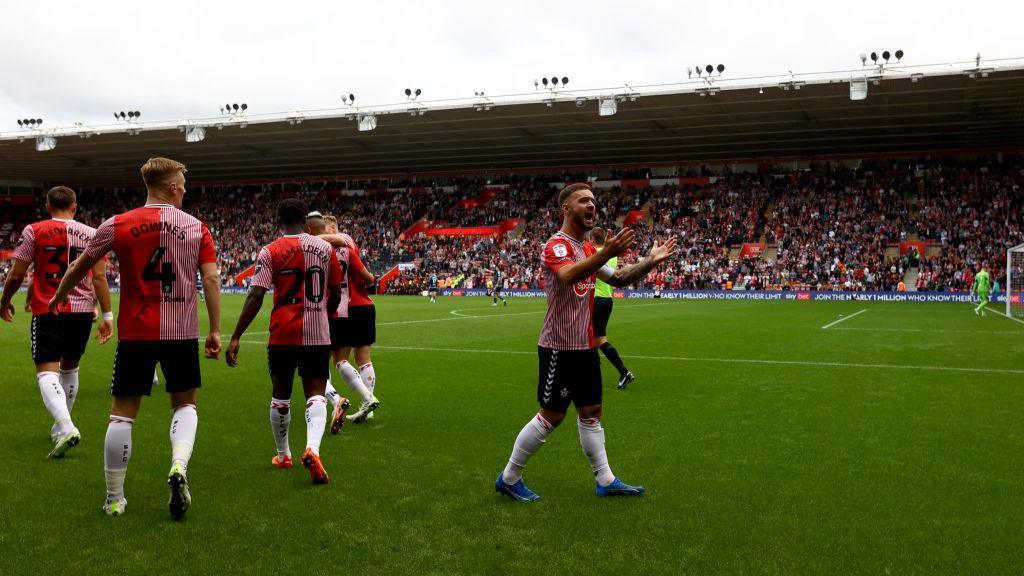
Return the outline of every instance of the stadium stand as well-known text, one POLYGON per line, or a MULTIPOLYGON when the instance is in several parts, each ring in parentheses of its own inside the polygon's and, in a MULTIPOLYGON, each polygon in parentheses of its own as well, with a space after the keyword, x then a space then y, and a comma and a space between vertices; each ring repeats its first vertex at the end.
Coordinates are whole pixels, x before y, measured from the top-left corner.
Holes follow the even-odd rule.
MULTIPOLYGON (((964 291, 970 287, 972 270, 987 261, 997 282, 1004 283, 1004 249, 1023 242, 1021 184, 1024 180, 1024 163, 1017 155, 972 158, 823 164, 800 170, 763 166, 756 172, 694 170, 658 185, 637 171, 623 174, 631 178, 594 183, 603 225, 615 229, 627 222, 639 231, 636 250, 622 258, 623 264, 646 252, 654 239, 675 235, 681 243, 680 259, 640 282, 641 287, 672 289, 776 289, 896 290, 901 280, 917 291, 964 291)), ((276 235, 272 214, 277 199, 297 195, 318 211, 337 214, 344 228, 358 240, 363 258, 377 275, 402 264, 386 287, 388 293, 417 293, 435 273, 445 287, 474 288, 497 274, 506 288, 538 288, 542 283, 537 258, 539 247, 560 225, 554 195, 567 178, 564 174, 553 176, 510 177, 500 182, 456 178, 353 191, 331 180, 290 183, 190 186, 184 209, 205 220, 214 235, 226 285, 253 263, 257 249, 276 235)), ((79 219, 93 226, 140 200, 140 190, 86 188, 79 190, 79 219)), ((41 189, 36 191, 35 207, 10 212, 2 241, 9 250, 24 224, 42 215, 41 189)), ((117 283, 117 265, 111 267, 110 280, 117 283)))

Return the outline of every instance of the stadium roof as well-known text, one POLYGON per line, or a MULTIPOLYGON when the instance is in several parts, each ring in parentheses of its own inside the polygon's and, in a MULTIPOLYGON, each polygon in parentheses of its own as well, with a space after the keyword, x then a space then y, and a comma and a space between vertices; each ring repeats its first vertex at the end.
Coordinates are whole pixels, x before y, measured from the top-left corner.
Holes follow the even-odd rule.
POLYGON ((791 75, 730 81, 725 79, 612 89, 542 91, 538 94, 313 111, 93 127, 83 126, 0 134, 0 179, 50 183, 113 185, 139 185, 138 169, 148 156, 164 155, 187 163, 193 183, 313 177, 368 177, 386 175, 602 167, 780 159, 1024 149, 1024 63, 1020 59, 990 65, 974 62, 925 67, 876 67, 819 75, 791 75), (865 100, 851 101, 850 78, 865 78, 869 94, 865 100), (599 100, 617 97, 617 114, 599 117, 599 100), (203 126, 207 134, 202 142, 186 143, 184 129, 203 126), (357 115, 375 114, 376 130, 359 132, 357 115), (36 137, 55 136, 56 149, 37 152, 36 137))

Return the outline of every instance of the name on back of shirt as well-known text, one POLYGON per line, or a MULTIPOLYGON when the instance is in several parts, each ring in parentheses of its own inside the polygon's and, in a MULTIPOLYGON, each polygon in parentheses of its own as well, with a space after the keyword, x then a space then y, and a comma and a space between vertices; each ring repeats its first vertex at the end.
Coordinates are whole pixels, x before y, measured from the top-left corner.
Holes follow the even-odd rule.
POLYGON ((170 222, 156 221, 158 222, 144 223, 130 229, 132 237, 137 238, 144 234, 148 234, 162 232, 167 232, 175 236, 180 240, 186 240, 186 232, 178 225, 170 222))

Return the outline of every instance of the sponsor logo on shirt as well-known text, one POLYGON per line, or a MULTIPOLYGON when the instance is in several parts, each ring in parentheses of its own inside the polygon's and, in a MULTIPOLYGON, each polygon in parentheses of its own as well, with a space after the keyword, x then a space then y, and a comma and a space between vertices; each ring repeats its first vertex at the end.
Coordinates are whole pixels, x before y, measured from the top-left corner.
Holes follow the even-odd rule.
POLYGON ((574 285, 574 291, 577 296, 582 298, 588 296, 592 290, 593 291, 595 287, 595 282, 591 279, 578 282, 574 285))

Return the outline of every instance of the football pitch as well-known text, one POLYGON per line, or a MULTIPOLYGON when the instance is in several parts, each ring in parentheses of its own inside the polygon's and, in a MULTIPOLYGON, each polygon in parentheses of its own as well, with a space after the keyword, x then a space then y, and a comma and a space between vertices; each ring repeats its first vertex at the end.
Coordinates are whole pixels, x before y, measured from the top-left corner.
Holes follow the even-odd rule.
MULTIPOLYGON (((145 401, 133 433, 133 452, 126 482, 127 514, 116 519, 104 516, 103 441, 110 401, 108 393, 115 342, 90 346, 82 363, 80 394, 72 414, 84 441, 62 461, 47 460, 50 420, 40 400, 29 352, 28 316, 19 308, 15 325, 0 325, 3 469, 0 473, 0 574, 684 574, 1007 574, 1020 572, 1024 556, 1024 326, 993 313, 977 318, 968 304, 617 300, 608 335, 638 379, 625 391, 615 390, 615 370, 603 359, 605 428, 612 471, 622 479, 648 488, 642 498, 599 499, 571 418, 554 432, 526 469, 524 479, 543 499, 521 504, 495 494, 493 484, 522 425, 536 412, 537 342, 545 305, 544 299, 515 299, 496 309, 484 298, 377 297, 378 341, 373 356, 381 405, 375 419, 323 439, 322 454, 332 484, 313 487, 304 469, 273 469, 265 346, 270 299, 244 340, 238 369, 204 359, 197 439, 189 473, 194 503, 183 522, 170 521, 166 506, 170 411, 162 389, 145 401)), ((241 296, 226 296, 222 321, 225 347, 242 304, 241 296)), ((306 431, 300 408, 292 418, 291 452, 299 454, 306 431)))

